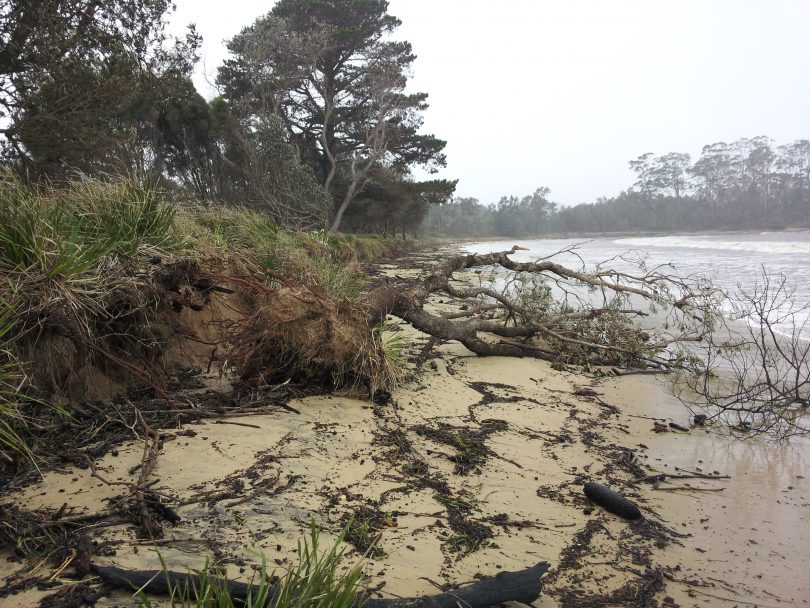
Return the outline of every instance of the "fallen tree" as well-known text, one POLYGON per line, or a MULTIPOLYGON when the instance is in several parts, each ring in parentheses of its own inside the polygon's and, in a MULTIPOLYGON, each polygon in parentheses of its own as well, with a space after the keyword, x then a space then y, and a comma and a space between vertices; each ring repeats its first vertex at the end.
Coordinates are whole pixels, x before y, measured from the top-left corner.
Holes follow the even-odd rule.
POLYGON ((794 289, 783 274, 767 274, 763 269, 756 283, 747 286, 739 285, 729 302, 730 318, 738 321, 732 328, 726 324, 716 329, 696 347, 705 366, 695 374, 681 374, 676 385, 676 395, 693 411, 705 412, 701 424, 717 419, 725 423, 721 427, 738 436, 762 434, 780 438, 810 433, 810 420, 806 417, 810 407, 810 340, 806 338, 810 308, 810 302, 797 301, 794 289))
POLYGON ((784 277, 763 275, 759 283, 730 295, 701 275, 678 277, 670 264, 647 268, 643 260, 621 255, 587 270, 574 245, 535 262, 517 262, 508 257, 523 248, 516 246, 503 252, 454 256, 424 278, 407 280, 380 288, 374 298, 385 312, 396 315, 431 337, 425 352, 438 341, 456 340, 478 356, 534 357, 556 363, 611 367, 616 374, 678 372, 680 391, 677 396, 690 408, 704 412, 705 420, 725 423, 717 427, 746 433, 767 433, 782 438, 810 431, 806 416, 810 406, 810 342, 801 336, 810 303, 797 302, 784 277), (563 265, 553 259, 562 254, 573 254, 582 263, 576 268, 563 265), (431 311, 430 298, 441 297, 446 312, 431 311))
MULTIPOLYGON (((699 341, 718 316, 714 304, 717 291, 703 277, 684 279, 664 272, 663 266, 635 274, 599 267, 591 271, 566 267, 548 258, 533 262, 515 262, 508 257, 522 248, 515 246, 511 250, 481 255, 476 254, 453 257, 426 278, 388 289, 387 312, 402 318, 419 330, 439 340, 457 340, 477 355, 532 357, 560 363, 584 363, 670 370, 692 361, 672 347, 683 342, 699 341), (499 267, 517 275, 507 279, 503 290, 483 283, 478 286, 460 283, 455 275, 460 272, 488 267, 499 267), (678 328, 676 334, 663 329, 654 335, 631 321, 635 318, 646 316, 652 312, 662 313, 668 327, 678 328), (459 309, 443 314, 431 312, 424 307, 432 295, 446 295, 459 309), (552 285, 563 295, 561 299, 552 296, 552 285)), ((571 247, 559 253, 575 251, 571 247)))

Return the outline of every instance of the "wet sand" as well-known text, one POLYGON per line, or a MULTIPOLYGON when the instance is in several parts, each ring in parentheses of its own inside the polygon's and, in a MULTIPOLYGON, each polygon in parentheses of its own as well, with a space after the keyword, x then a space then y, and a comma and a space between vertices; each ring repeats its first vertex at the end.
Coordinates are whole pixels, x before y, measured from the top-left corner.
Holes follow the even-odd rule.
MULTIPOLYGON (((689 434, 674 432, 661 434, 649 433, 652 421, 628 417, 631 429, 649 448, 645 450, 645 462, 659 471, 677 473, 677 469, 720 473, 732 477, 727 481, 682 481, 699 488, 723 488, 723 492, 646 492, 651 499, 651 506, 664 520, 677 525, 692 535, 683 544, 670 547, 666 553, 683 567, 683 580, 695 579, 715 583, 714 589, 675 585, 671 594, 683 605, 714 605, 723 597, 731 604, 749 602, 759 606, 810 605, 810 580, 803 565, 810 556, 807 543, 810 536, 810 443, 807 438, 795 438, 790 442, 776 443, 763 438, 740 440, 696 427, 689 434)), ((644 415, 686 423, 689 414, 669 392, 668 381, 637 377, 626 377, 603 383, 607 395, 615 395, 624 415, 644 415)))
MULTIPOLYGON (((201 567, 207 556, 223 562, 231 575, 248 581, 260 551, 279 569, 296 558, 296 545, 314 519, 322 528, 326 546, 354 516, 356 545, 375 540, 376 555, 365 560, 370 587, 389 597, 436 593, 436 585, 457 584, 547 560, 552 566, 539 606, 663 605, 668 606, 802 606, 810 604, 810 579, 803 571, 810 531, 809 444, 775 445, 758 440, 743 443, 695 428, 688 433, 656 433, 650 416, 688 424, 688 413, 667 391, 666 382, 651 376, 602 378, 528 359, 478 358, 455 342, 438 346, 384 406, 338 394, 291 401, 295 410, 184 426, 197 434, 166 440, 157 461, 155 490, 177 501, 230 488, 228 498, 179 507, 180 523, 165 526, 165 538, 156 543, 136 539, 131 525, 98 529, 96 563, 136 569, 160 568, 158 552, 173 570, 201 567), (629 523, 591 504, 581 492, 585 480, 604 482, 638 503, 645 518, 629 523), (671 484, 630 483, 634 478, 659 472, 676 473, 686 470, 732 476, 727 480, 673 480, 671 484)), ((28 509, 68 505, 72 514, 103 510, 122 493, 121 486, 107 486, 81 468, 47 472, 43 481, 16 493, 12 499, 28 509)), ((131 441, 99 460, 97 468, 107 480, 131 480, 130 468, 140 462, 143 445, 131 441)), ((1 606, 31 605, 43 593, 36 591, 0 599, 1 606)), ((411 338, 411 351, 418 352, 427 339, 394 318, 411 338)), ((97 605, 138 605, 136 600, 119 593, 97 605)), ((19 564, 0 564, 6 573, 19 564)))

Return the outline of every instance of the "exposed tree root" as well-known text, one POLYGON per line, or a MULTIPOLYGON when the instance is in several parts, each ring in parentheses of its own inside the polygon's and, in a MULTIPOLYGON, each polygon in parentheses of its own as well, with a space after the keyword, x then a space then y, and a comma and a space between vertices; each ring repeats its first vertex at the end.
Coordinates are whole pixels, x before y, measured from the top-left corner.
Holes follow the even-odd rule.
POLYGON ((348 301, 335 301, 319 288, 286 283, 275 289, 263 289, 259 295, 255 311, 242 323, 234 328, 230 340, 234 345, 234 356, 241 378, 250 385, 258 387, 290 380, 300 383, 312 383, 329 387, 365 385, 371 395, 378 389, 392 385, 392 375, 389 371, 382 345, 376 338, 367 314, 359 307, 348 301))

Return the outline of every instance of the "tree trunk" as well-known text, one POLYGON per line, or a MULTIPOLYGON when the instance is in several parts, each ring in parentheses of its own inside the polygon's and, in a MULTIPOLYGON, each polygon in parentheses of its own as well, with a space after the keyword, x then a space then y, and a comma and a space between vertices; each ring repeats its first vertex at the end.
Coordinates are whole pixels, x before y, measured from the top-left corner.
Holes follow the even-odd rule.
POLYGON ((351 184, 340 206, 339 206, 328 232, 332 233, 337 232, 342 222, 342 218, 345 211, 353 199, 355 194, 353 191, 355 185, 351 184))

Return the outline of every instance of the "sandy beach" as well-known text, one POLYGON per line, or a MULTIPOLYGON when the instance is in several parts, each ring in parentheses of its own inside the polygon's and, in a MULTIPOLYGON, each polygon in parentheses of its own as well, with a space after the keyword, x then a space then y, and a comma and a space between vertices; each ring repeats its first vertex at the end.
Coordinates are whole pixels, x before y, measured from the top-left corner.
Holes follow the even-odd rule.
MULTIPOLYGON (((376 594, 392 597, 437 593, 438 589, 546 561, 552 564, 538 606, 802 606, 810 604, 810 580, 803 571, 810 525, 810 446, 801 440, 788 444, 734 440, 702 427, 655 433, 654 419, 689 426, 690 414, 668 391, 668 380, 657 376, 604 377, 531 359, 479 358, 454 342, 436 345, 425 357, 417 357, 428 340, 402 321, 391 318, 409 338, 409 376, 385 404, 375 404, 348 393, 306 397, 268 414, 202 422, 167 431, 157 462, 155 491, 172 499, 182 520, 165 528, 165 538, 157 543, 138 540, 130 526, 108 527, 93 531, 95 562, 135 569, 159 569, 161 557, 171 569, 200 568, 208 557, 222 562, 232 576, 249 581, 262 552, 270 565, 282 568, 296 557, 297 544, 315 520, 326 546, 350 520, 348 563, 366 552, 364 569, 376 594), (644 518, 629 523, 593 504, 583 493, 583 483, 593 480, 611 487, 639 505, 644 518), (637 480, 659 473, 687 476, 656 484, 637 480)), ((66 507, 71 515, 99 511, 121 494, 121 486, 105 484, 86 469, 68 467, 45 473, 42 480, 3 497, 27 509, 66 507)), ((97 461, 96 469, 109 482, 129 480, 142 457, 143 443, 129 441, 97 461)), ((381 273, 404 275, 431 261, 418 256, 379 268, 381 273)), ((200 391, 228 391, 227 377, 215 370, 199 376, 200 391)), ((33 605, 44 592, 33 590, 0 599, 2 606, 33 605)), ((137 599, 118 592, 96 605, 137 605, 137 599)), ((0 564, 6 574, 20 568, 18 561, 0 564)), ((430 306, 446 306, 436 298, 430 306)))

